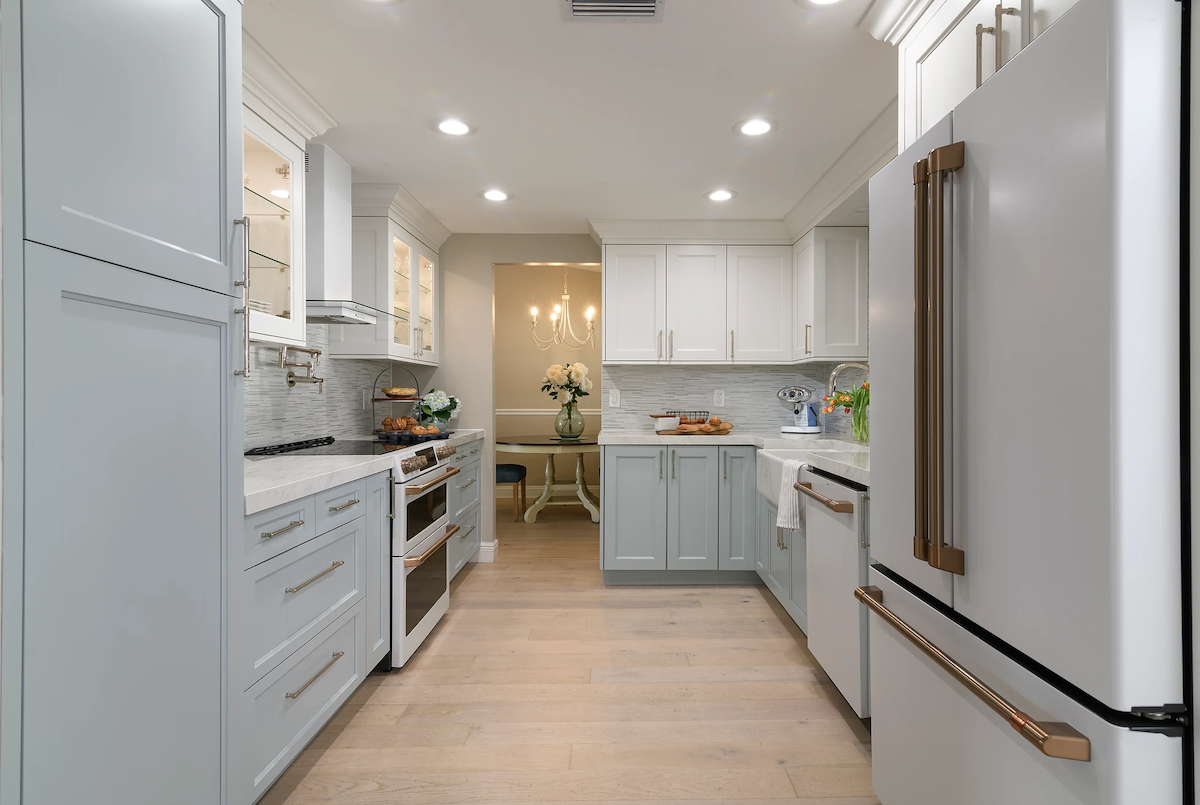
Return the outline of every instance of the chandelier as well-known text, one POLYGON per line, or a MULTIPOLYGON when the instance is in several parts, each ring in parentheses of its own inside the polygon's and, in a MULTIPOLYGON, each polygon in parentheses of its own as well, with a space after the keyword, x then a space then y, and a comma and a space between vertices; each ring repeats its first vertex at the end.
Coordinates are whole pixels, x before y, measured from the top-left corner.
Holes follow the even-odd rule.
POLYGON ((589 345, 594 348, 594 307, 588 307, 585 313, 587 324, 587 336, 581 340, 574 332, 570 320, 569 294, 567 288, 567 277, 564 269, 564 286, 560 304, 555 304, 550 317, 551 330, 549 339, 540 338, 537 333, 538 315, 537 307, 531 308, 531 332, 536 346, 541 350, 545 351, 556 345, 573 350, 577 350, 589 345))

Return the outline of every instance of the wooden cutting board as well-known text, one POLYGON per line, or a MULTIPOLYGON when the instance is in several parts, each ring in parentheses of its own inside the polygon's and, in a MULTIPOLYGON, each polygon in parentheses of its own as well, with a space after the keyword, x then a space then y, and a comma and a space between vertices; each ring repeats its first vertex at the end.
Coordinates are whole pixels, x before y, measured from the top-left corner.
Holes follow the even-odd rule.
POLYGON ((687 436, 721 436, 730 434, 732 429, 728 430, 710 432, 700 431, 681 431, 675 430, 656 432, 658 436, 680 435, 687 436))

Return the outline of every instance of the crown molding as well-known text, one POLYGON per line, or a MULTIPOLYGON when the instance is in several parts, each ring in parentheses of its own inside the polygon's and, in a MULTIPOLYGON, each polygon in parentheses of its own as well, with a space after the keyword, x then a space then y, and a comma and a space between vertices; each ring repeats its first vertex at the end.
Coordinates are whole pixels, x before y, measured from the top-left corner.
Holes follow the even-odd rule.
POLYGON ((439 251, 452 232, 400 185, 395 183, 354 183, 352 187, 352 216, 389 217, 434 251, 439 251))
POLYGON ((856 26, 878 40, 894 45, 898 44, 914 25, 921 15, 931 4, 933 0, 874 0, 856 26))
POLYGON ((591 219, 589 224, 592 237, 600 244, 687 244, 774 245, 790 244, 793 240, 783 222, 776 220, 643 220, 621 219, 591 219))
POLYGON ((793 241, 800 238, 818 224, 843 201, 896 156, 898 143, 897 122, 898 103, 895 97, 889 104, 856 139, 785 217, 783 222, 793 241))
MULTIPOLYGON (((247 33, 243 32, 242 52, 244 101, 258 112, 267 112, 264 117, 274 116, 291 128, 305 140, 311 140, 337 125, 335 119, 273 58, 247 33)), ((298 143, 302 148, 306 143, 298 143)))

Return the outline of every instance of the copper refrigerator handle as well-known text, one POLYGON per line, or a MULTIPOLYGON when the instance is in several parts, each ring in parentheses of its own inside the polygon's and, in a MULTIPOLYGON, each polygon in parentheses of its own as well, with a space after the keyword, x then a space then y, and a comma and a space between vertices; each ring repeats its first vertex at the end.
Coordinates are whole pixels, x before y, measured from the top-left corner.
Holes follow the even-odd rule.
POLYGON ((819 493, 812 489, 812 484, 808 482, 793 483, 795 489, 817 500, 831 510, 837 513, 853 513, 854 509, 853 503, 849 501, 840 501, 829 498, 819 493))
POLYGON ((454 535, 460 530, 460 525, 451 525, 446 530, 445 534, 432 546, 425 552, 417 557, 406 557, 403 562, 405 567, 419 567, 426 561, 454 535))
POLYGON ((927 289, 928 235, 928 159, 922 159, 914 164, 914 386, 914 525, 913 554, 919 561, 928 562, 928 446, 927 409, 928 293, 927 289))
POLYGON ((927 386, 928 436, 928 521, 929 565, 961 576, 965 571, 964 552, 947 544, 945 537, 945 344, 945 181, 948 174, 963 167, 965 156, 964 142, 957 142, 931 151, 928 158, 930 190, 928 297, 929 301, 927 386))
POLYGON ((1001 716, 1024 738, 1047 756, 1090 763, 1090 740, 1065 722, 1039 722, 1018 709, 905 622, 883 604, 883 593, 877 586, 855 588, 854 595, 859 600, 994 711, 1001 716))

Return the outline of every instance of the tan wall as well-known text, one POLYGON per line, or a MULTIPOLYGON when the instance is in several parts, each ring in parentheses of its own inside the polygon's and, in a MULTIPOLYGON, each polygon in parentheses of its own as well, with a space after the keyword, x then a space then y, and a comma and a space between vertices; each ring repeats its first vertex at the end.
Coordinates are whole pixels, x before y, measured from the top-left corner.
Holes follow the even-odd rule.
POLYGON ((489 543, 495 536, 495 507, 488 504, 495 495, 495 457, 493 441, 496 431, 494 373, 493 265, 498 263, 563 262, 579 263, 600 261, 600 247, 588 235, 522 235, 454 234, 444 243, 439 253, 445 298, 442 355, 431 383, 458 396, 465 405, 457 425, 464 428, 483 428, 487 430, 482 477, 482 539, 489 543))
MULTIPOLYGON (((548 365, 581 362, 588 366, 595 386, 589 396, 581 399, 580 404, 590 434, 598 433, 600 425, 600 348, 601 276, 598 270, 552 266, 497 265, 495 275, 495 405, 497 410, 496 431, 498 437, 551 433, 560 406, 539 389, 548 365), (595 308, 595 346, 576 350, 556 346, 544 351, 537 348, 530 334, 530 307, 537 306, 539 310, 539 335, 545 339, 549 332, 549 313, 561 297, 564 269, 567 275, 573 329, 580 337, 586 334, 585 310, 590 306, 595 308), (544 412, 517 414, 513 412, 535 410, 544 412)), ((497 461, 524 464, 528 469, 528 484, 542 485, 545 475, 545 457, 504 454, 497 461)), ((556 461, 557 480, 574 478, 576 467, 575 456, 559 456, 556 461)), ((585 457, 585 472, 590 484, 599 484, 599 456, 592 454, 585 457)))

